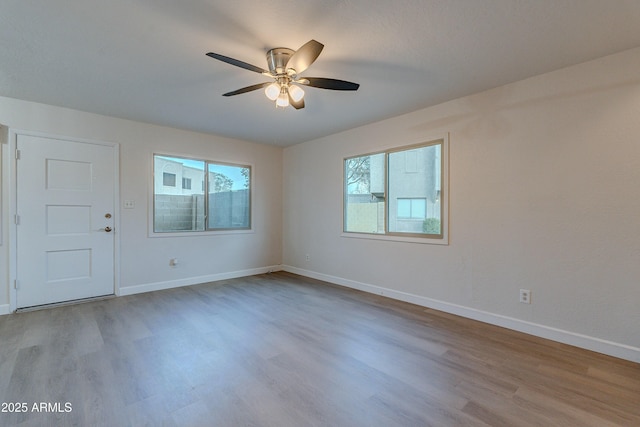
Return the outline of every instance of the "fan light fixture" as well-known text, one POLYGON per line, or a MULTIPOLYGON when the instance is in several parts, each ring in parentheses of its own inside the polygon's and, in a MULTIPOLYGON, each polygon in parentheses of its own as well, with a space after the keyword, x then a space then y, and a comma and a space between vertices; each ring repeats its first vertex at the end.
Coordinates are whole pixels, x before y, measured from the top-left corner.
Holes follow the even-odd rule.
POLYGON ((276 107, 280 107, 285 108, 289 106, 290 105, 289 100, 289 98, 286 86, 282 86, 281 89, 280 93, 276 100, 276 107))
POLYGON ((276 103, 276 107, 286 108, 291 105, 297 110, 305 107, 304 97, 305 93, 299 85, 339 91, 355 91, 359 88, 359 84, 342 80, 319 77, 300 77, 299 74, 305 71, 319 56, 324 46, 315 40, 311 40, 295 51, 288 48, 277 48, 271 49, 266 53, 266 57, 269 69, 267 70, 233 58, 211 52, 207 53, 207 56, 244 69, 261 74, 266 77, 274 79, 276 81, 256 84, 223 94, 224 97, 238 95, 260 89, 264 89, 266 97, 276 103))
POLYGON ((291 85, 288 90, 289 94, 293 100, 294 102, 298 102, 302 100, 304 96, 304 92, 303 89, 298 86, 292 85, 291 85))
POLYGON ((272 101, 275 101, 278 97, 280 93, 280 87, 278 83, 275 82, 266 87, 265 92, 266 96, 272 101))
POLYGON ((272 101, 276 101, 276 107, 282 107, 284 108, 290 105, 289 96, 291 100, 296 103, 300 102, 304 96, 304 90, 298 86, 288 84, 281 85, 275 82, 265 87, 265 96, 272 101))

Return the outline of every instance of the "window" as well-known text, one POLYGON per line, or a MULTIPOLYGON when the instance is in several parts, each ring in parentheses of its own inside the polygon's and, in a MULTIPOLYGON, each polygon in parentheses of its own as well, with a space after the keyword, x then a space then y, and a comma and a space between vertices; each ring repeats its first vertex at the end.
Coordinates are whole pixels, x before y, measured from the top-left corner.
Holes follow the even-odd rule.
POLYGON ((251 228, 251 166, 158 155, 154 155, 154 189, 153 212, 153 232, 158 233, 200 231, 233 230, 246 230, 251 228), (199 191, 191 185, 194 180, 203 184, 199 191), (176 188, 175 181, 182 182, 181 188, 176 188))
POLYGON ((399 198, 397 201, 398 210, 397 211, 397 219, 413 219, 424 220, 426 213, 426 198, 418 198, 414 199, 408 198, 399 198))
POLYGON ((446 204, 444 200, 446 185, 446 139, 442 139, 415 146, 398 148, 383 152, 352 157, 344 159, 344 232, 373 235, 446 240, 446 204))
POLYGON ((175 187, 176 185, 176 175, 172 173, 163 172, 163 184, 164 186, 175 187))
POLYGON ((250 169, 246 167, 223 164, 207 163, 208 175, 208 213, 208 229, 250 229, 249 219, 250 221, 249 207, 250 203, 249 192, 250 169))

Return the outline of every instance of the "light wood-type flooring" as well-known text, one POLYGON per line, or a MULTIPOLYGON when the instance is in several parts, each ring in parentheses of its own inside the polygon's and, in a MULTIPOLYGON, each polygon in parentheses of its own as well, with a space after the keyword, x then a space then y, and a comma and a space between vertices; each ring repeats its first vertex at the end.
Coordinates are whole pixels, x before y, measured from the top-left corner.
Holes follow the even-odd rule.
POLYGON ((424 308, 285 273, 275 273, 0 317, 0 402, 13 412, 0 412, 0 426, 77 426, 381 426, 640 426, 640 365, 424 308), (15 404, 27 403, 27 412, 16 412, 15 404), (48 412, 33 411, 42 403, 48 412))

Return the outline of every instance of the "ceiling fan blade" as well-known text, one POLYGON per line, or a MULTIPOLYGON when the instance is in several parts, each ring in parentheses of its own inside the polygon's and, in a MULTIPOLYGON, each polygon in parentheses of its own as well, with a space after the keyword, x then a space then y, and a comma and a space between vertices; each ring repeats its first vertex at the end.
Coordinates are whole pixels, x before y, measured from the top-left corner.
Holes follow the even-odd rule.
POLYGON ((223 96, 227 97, 245 93, 263 88, 273 83, 271 82, 267 82, 258 84, 246 87, 230 92, 223 94, 223 96))
POLYGON ((295 70, 295 74, 300 74, 310 66, 318 57, 323 49, 324 45, 314 40, 310 40, 296 51, 290 58, 286 65, 287 70, 291 69, 295 70))
POLYGON ((305 77, 296 82, 303 84, 313 87, 325 89, 344 91, 355 91, 359 89, 359 84, 342 80, 333 79, 329 78, 309 77, 305 77))
POLYGON ((218 54, 209 51, 206 55, 212 58, 217 59, 223 62, 258 73, 263 74, 270 75, 269 71, 264 69, 247 63, 239 60, 218 54))
POLYGON ((293 99, 289 93, 289 101, 290 105, 294 107, 296 109, 301 109, 305 107, 304 100, 304 98, 301 99, 297 102, 294 100, 293 99))

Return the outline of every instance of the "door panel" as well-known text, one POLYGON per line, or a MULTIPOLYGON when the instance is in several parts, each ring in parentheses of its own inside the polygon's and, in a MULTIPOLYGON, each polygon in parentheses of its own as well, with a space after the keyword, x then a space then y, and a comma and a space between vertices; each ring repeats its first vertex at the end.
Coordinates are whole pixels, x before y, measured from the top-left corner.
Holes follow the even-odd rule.
POLYGON ((114 228, 115 188, 115 148, 111 146, 24 135, 18 135, 17 145, 20 155, 17 165, 17 211, 19 218, 17 229, 17 307, 21 308, 105 295, 114 294, 114 231, 107 232, 114 228))

